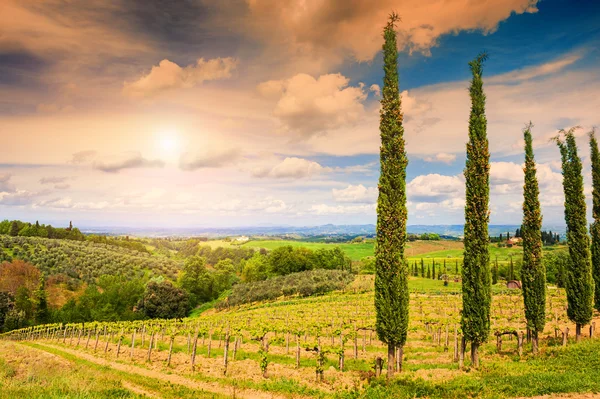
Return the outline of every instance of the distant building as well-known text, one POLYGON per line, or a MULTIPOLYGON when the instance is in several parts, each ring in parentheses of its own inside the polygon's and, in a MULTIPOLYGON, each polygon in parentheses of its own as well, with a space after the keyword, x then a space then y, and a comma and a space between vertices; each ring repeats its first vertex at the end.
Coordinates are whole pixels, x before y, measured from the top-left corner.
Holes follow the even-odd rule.
POLYGON ((514 245, 516 245, 522 243, 522 238, 518 237, 513 237, 507 240, 507 246, 510 247, 514 245))
POLYGON ((241 236, 237 238, 234 240, 237 242, 245 242, 249 241, 249 238, 246 236, 241 236))
POLYGON ((506 287, 509 289, 522 289, 522 286, 520 281, 516 280, 511 280, 506 283, 506 287))

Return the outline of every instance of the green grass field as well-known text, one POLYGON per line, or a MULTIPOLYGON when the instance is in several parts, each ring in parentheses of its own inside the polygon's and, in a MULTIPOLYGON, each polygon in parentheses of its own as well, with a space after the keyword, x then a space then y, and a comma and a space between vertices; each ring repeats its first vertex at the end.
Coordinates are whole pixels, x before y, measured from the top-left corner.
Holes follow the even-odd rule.
MULTIPOLYGON (((351 243, 330 243, 310 242, 290 240, 251 240, 241 245, 243 246, 257 249, 262 248, 270 250, 283 246, 303 247, 315 250, 322 248, 332 248, 336 246, 340 247, 353 261, 357 261, 365 257, 374 256, 374 249, 375 245, 373 242, 351 243)), ((408 242, 406 248, 406 255, 409 261, 420 260, 421 258, 429 260, 434 259, 441 261, 445 258, 451 261, 458 259, 462 259, 463 253, 463 247, 461 242, 455 241, 441 240, 439 241, 418 241, 408 242)), ((501 262, 508 261, 511 256, 518 258, 522 256, 522 247, 516 246, 511 248, 499 247, 495 244, 490 244, 490 258, 493 262, 496 258, 501 262)), ((223 247, 239 247, 239 244, 232 244, 228 241, 222 240, 210 240, 200 245, 208 245, 212 248, 223 247)), ((554 247, 544 247, 545 251, 554 250, 562 246, 556 246, 554 247)))

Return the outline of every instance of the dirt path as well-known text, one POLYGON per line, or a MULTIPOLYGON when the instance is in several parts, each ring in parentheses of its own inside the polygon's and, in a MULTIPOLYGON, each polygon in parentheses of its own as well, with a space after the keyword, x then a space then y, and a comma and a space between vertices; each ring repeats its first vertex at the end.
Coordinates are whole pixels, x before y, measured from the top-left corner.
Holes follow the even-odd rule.
POLYGON ((51 344, 35 342, 40 347, 52 348, 96 364, 109 367, 113 369, 128 373, 151 378, 162 381, 183 386, 192 389, 196 389, 232 397, 254 399, 283 399, 287 396, 262 391, 247 389, 238 389, 234 387, 227 387, 215 382, 205 382, 197 381, 174 374, 166 374, 155 370, 151 370, 136 366, 118 363, 78 351, 51 344))

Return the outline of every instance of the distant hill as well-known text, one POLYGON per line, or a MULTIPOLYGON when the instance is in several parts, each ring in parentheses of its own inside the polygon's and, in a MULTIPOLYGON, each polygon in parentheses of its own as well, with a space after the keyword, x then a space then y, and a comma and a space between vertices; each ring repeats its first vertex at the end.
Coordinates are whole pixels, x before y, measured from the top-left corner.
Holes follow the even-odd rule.
MULTIPOLYGON (((128 235, 150 237, 189 237, 194 236, 221 237, 242 235, 255 236, 274 236, 281 237, 290 236, 290 238, 338 236, 359 236, 374 237, 376 228, 374 224, 354 225, 339 225, 328 224, 317 226, 254 226, 219 228, 204 227, 190 228, 146 228, 124 227, 105 227, 81 228, 85 234, 128 235)), ((420 234, 425 233, 434 233, 444 237, 459 237, 463 235, 463 225, 409 225, 407 229, 408 233, 420 234)), ((512 236, 520 225, 489 225, 489 232, 491 236, 496 236, 510 232, 512 236)), ((564 237, 566 227, 549 225, 542 228, 546 230, 550 230, 564 237)))

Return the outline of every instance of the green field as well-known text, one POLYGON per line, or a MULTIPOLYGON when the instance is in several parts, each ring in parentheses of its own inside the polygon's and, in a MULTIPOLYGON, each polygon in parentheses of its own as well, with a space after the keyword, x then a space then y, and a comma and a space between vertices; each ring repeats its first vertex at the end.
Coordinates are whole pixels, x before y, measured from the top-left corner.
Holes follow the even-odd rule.
MULTIPOLYGON (((310 242, 291 240, 277 240, 251 240, 241 245, 242 246, 258 249, 263 248, 270 250, 283 246, 304 247, 313 250, 324 248, 340 247, 353 261, 357 261, 365 257, 374 256, 375 242, 349 243, 330 243, 310 242)), ((419 241, 407 242, 405 255, 410 261, 423 259, 434 259, 442 261, 445 258, 452 261, 456 259, 462 259, 463 254, 462 243, 455 241, 442 240, 438 241, 419 241)), ((497 258, 499 262, 508 261, 511 256, 517 258, 522 257, 522 247, 516 246, 511 248, 499 247, 495 244, 490 244, 490 259, 493 261, 497 258)), ((231 242, 224 240, 210 240, 200 245, 208 245, 212 248, 223 247, 240 247, 241 244, 231 244, 231 242)), ((545 247, 545 251, 555 250, 561 246, 545 247)))

